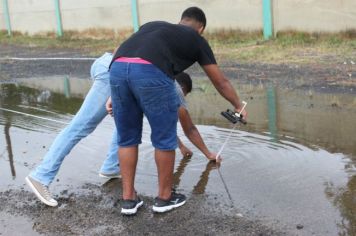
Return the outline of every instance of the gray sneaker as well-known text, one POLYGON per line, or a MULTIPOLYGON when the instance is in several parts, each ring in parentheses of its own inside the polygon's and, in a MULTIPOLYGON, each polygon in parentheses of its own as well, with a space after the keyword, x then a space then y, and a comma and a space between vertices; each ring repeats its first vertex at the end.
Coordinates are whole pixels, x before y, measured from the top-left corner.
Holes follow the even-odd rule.
POLYGON ((157 213, 161 213, 169 211, 181 206, 185 204, 186 203, 186 199, 185 195, 177 193, 176 193, 174 189, 172 191, 171 198, 167 200, 164 200, 157 197, 155 198, 153 207, 153 211, 157 213))
POLYGON ((100 172, 99 175, 100 177, 110 179, 121 178, 121 174, 119 173, 114 173, 108 174, 110 173, 104 173, 100 172))
POLYGON ((48 187, 30 177, 31 176, 28 176, 25 178, 26 182, 38 198, 46 205, 54 207, 58 205, 58 202, 54 199, 52 198, 51 194, 48 189, 48 187))
POLYGON ((138 196, 136 200, 122 200, 121 206, 122 204, 121 213, 121 214, 126 215, 135 215, 137 212, 138 208, 140 208, 143 204, 143 202, 138 196))

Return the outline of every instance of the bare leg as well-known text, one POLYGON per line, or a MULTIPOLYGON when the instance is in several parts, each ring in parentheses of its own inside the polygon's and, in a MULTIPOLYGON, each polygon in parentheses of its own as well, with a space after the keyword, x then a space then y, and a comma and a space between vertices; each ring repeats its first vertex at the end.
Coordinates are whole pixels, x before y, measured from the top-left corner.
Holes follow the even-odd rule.
POLYGON ((138 157, 138 146, 134 146, 132 147, 119 147, 119 160, 122 178, 123 199, 128 200, 132 200, 136 199, 136 195, 134 185, 136 168, 138 157))
POLYGON ((158 197, 165 200, 169 199, 171 197, 171 193, 173 182, 173 176, 175 157, 175 150, 171 151, 164 151, 156 149, 155 150, 155 159, 158 173, 159 183, 159 190, 158 197))

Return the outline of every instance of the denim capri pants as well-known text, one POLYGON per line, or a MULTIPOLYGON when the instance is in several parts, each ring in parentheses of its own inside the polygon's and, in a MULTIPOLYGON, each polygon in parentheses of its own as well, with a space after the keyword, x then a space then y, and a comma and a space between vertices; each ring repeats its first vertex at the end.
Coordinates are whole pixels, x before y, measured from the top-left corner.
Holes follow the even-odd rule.
POLYGON ((169 151, 177 149, 177 127, 179 100, 173 80, 152 64, 145 64, 125 62, 115 62, 111 65, 110 74, 110 84, 114 118, 119 138, 118 142, 119 146, 124 147, 135 146, 141 143, 142 133, 143 115, 146 116, 151 127, 151 140, 152 144, 156 149, 169 151))

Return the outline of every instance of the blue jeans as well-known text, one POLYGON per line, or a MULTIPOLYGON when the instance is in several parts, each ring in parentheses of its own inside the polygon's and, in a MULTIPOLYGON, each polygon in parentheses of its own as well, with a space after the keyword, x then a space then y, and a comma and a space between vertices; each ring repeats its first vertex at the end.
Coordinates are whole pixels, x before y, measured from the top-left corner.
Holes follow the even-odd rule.
MULTIPOLYGON (((31 177, 47 186, 53 181, 64 159, 78 142, 90 134, 105 117, 107 114, 105 107, 106 102, 110 94, 109 73, 107 75, 95 80, 82 105, 80 109, 65 129, 61 131, 52 144, 41 163, 30 175, 31 177)), ((118 159, 118 146, 117 142, 118 138, 116 129, 113 134, 112 140, 106 159, 103 164, 100 171, 102 173, 106 173, 110 174, 119 172, 118 159)))
POLYGON ((179 103, 175 85, 173 80, 152 64, 145 64, 121 62, 114 62, 111 67, 110 76, 111 93, 114 117, 119 137, 119 146, 124 147, 135 146, 141 143, 143 113, 146 117, 151 127, 151 140, 154 147, 160 150, 175 150, 177 146, 177 131, 178 109, 179 103))

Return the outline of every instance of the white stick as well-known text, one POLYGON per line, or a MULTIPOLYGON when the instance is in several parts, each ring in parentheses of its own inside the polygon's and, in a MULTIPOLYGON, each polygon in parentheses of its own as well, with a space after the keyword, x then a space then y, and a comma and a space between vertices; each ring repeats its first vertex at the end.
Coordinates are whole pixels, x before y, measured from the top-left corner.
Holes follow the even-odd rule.
POLYGON ((224 148, 232 135, 233 132, 237 125, 237 123, 235 124, 234 125, 225 141, 220 149, 217 154, 215 159, 218 161, 220 158, 220 156, 224 148))
POLYGON ((241 102, 244 104, 242 108, 238 114, 236 111, 235 115, 239 117, 240 117, 242 112, 245 108, 247 104, 247 102, 243 101, 241 102))

